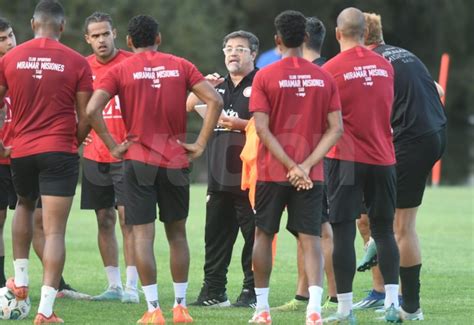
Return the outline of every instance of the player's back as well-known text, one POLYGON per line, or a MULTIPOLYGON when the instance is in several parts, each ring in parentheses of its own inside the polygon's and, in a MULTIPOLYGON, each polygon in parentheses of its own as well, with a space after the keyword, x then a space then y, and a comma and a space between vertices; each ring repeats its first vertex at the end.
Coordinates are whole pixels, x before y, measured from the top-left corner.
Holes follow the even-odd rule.
POLYGON ((381 54, 384 57, 392 64, 395 73, 394 80, 395 95, 391 121, 394 134, 394 142, 411 141, 421 136, 430 134, 439 130, 445 126, 446 122, 446 116, 439 97, 434 81, 426 67, 416 55, 404 49, 394 46, 384 44, 372 49, 377 53, 381 54))
POLYGON ((2 68, 2 77, 7 85, 12 104, 12 128, 14 133, 12 157, 21 157, 44 152, 77 152, 75 98, 77 91, 92 91, 92 78, 89 66, 84 58, 79 54, 55 40, 44 38, 36 38, 12 49, 3 59, 2 68))
POLYGON ((395 162, 390 121, 393 99, 393 69, 388 61, 381 56, 361 46, 357 46, 339 54, 322 67, 333 75, 339 88, 344 126, 344 134, 335 147, 329 152, 328 157, 337 159, 353 161, 370 164, 390 165, 395 162))

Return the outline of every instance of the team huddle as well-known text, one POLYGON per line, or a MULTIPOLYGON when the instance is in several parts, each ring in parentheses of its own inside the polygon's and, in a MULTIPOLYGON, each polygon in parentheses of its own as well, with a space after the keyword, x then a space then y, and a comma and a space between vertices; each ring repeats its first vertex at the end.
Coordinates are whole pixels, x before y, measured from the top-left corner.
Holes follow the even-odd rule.
POLYGON ((95 12, 84 21, 85 39, 94 53, 86 58, 59 42, 65 23, 64 8, 55 0, 42 0, 37 4, 31 23, 35 38, 17 46, 12 26, 0 17, 0 102, 4 102, 0 149, 0 221, 2 228, 0 247, 0 281, 20 302, 29 299, 28 263, 31 243, 43 266, 43 285, 34 324, 65 322, 52 311, 56 297, 139 303, 138 278, 148 307, 137 324, 166 324, 159 302, 154 245, 157 206, 170 248, 170 269, 174 287, 173 323, 193 323, 186 299, 190 258, 186 232, 190 193, 189 164, 206 150, 208 161, 208 185, 206 209, 204 281, 197 299, 189 305, 203 307, 252 307, 254 311, 249 323, 272 324, 271 312, 305 309, 307 325, 330 323, 356 324, 355 309, 380 307, 382 321, 397 323, 408 320, 423 320, 420 299, 421 255, 415 228, 416 215, 431 168, 444 152, 446 119, 440 99, 444 92, 433 80, 423 63, 411 52, 384 43, 380 16, 351 8, 344 9, 337 18, 336 36, 341 52, 328 61, 320 55, 325 35, 325 25, 316 17, 306 17, 298 11, 284 11, 275 18, 275 45, 280 59, 264 67, 256 68, 260 40, 252 33, 240 30, 226 35, 222 43, 227 75, 211 74, 204 77, 192 62, 157 50, 162 38, 155 18, 141 14, 129 20, 127 42, 130 52, 115 48, 116 32, 110 14, 95 12), (94 297, 74 291, 62 277, 65 260, 65 229, 79 177, 79 146, 83 147, 80 209, 95 210, 99 229, 98 244, 108 281, 106 292, 94 297), (297 239, 298 280, 295 298, 283 306, 270 308, 268 300, 275 242, 284 209, 288 214, 286 227, 297 239), (373 269, 374 287, 363 301, 353 305, 352 285, 356 270, 355 241, 357 225, 366 245, 366 253, 357 270, 373 269), (244 276, 241 293, 233 304, 226 295, 227 273, 239 229, 244 237, 241 262, 244 276), (14 277, 5 279, 3 231, 7 207, 16 208, 12 224, 14 277), (186 113, 196 110, 204 119, 194 143, 186 143, 186 113), (118 243, 115 235, 116 209, 123 235, 127 282, 123 286, 118 261, 118 243), (328 291, 326 304, 338 304, 336 313, 322 317, 323 281, 325 272, 328 291))

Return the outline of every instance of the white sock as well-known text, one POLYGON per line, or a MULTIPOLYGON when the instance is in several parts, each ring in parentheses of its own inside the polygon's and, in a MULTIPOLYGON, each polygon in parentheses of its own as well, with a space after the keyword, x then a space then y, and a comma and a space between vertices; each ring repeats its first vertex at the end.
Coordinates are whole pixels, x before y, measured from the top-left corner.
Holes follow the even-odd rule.
POLYGON ((269 288, 255 288, 256 299, 257 301, 256 307, 256 311, 269 310, 269 305, 268 301, 269 293, 269 288))
POLYGON ((45 317, 49 317, 52 315, 53 311, 53 306, 55 301, 56 295, 58 291, 54 288, 49 286, 43 285, 41 289, 41 295, 40 302, 38 310, 38 314, 39 313, 43 314, 45 317))
POLYGON ((353 301, 353 293, 351 292, 347 292, 349 293, 337 294, 338 304, 338 308, 337 312, 342 315, 345 316, 349 315, 352 309, 353 301))
POLYGON ((110 266, 106 266, 105 269, 107 275, 109 286, 110 287, 118 287, 122 288, 121 278, 120 274, 120 270, 119 267, 110 266))
POLYGON ((179 304, 185 307, 186 307, 186 295, 188 284, 188 282, 181 283, 177 283, 173 282, 175 297, 174 307, 175 307, 179 304))
POLYGON ((153 285, 142 286, 144 293, 146 301, 147 301, 148 311, 151 312, 155 310, 161 306, 159 306, 158 297, 158 291, 157 284, 151 284, 153 285))
POLYGON ((20 287, 24 286, 28 286, 29 282, 28 271, 29 260, 27 259, 17 259, 13 261, 14 267, 14 278, 15 286, 20 287))
POLYGON ((138 280, 138 274, 136 266, 127 266, 126 269, 126 287, 134 288, 135 289, 137 288, 138 280))
POLYGON ((393 304, 395 308, 399 308, 399 302, 398 297, 399 285, 397 284, 393 284, 389 285, 385 285, 385 299, 384 306, 386 310, 388 308, 393 304))
POLYGON ((307 307, 307 315, 313 312, 316 312, 321 313, 321 301, 323 292, 323 288, 319 287, 320 286, 312 285, 314 286, 309 286, 308 291, 309 289, 309 301, 307 307))

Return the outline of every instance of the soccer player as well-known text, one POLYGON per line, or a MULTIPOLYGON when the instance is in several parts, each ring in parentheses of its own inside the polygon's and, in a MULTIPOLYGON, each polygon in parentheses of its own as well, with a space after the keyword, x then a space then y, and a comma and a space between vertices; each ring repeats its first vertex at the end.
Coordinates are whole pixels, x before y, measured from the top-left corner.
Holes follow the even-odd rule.
MULTIPOLYGON (((223 48, 228 75, 224 78, 216 73, 206 76, 207 80, 213 84, 222 96, 227 117, 223 117, 215 128, 208 147, 208 183, 206 213, 204 283, 197 300, 193 305, 204 306, 231 306, 226 294, 227 272, 231 260, 233 248, 240 228, 244 239, 244 244, 241 257, 242 268, 244 275, 243 288, 234 306, 239 307, 254 307, 256 302, 252 266, 252 251, 255 234, 255 226, 254 215, 248 196, 248 192, 240 189, 242 166, 240 155, 245 143, 245 128, 251 116, 248 110, 248 105, 252 82, 256 72, 254 61, 258 52, 259 40, 254 34, 244 31, 235 31, 225 36, 223 42, 223 48)), ((187 110, 192 110, 200 101, 194 94, 190 94, 187 101, 187 110)))
MULTIPOLYGON (((332 263, 333 239, 332 229, 329 220, 327 198, 327 186, 324 184, 323 195, 323 205, 321 225, 322 242, 321 242, 324 258, 324 265, 328 288, 328 296, 324 306, 328 308, 331 303, 337 303, 334 273, 332 263)), ((325 38, 326 30, 322 21, 315 17, 307 17, 306 26, 307 38, 303 45, 303 57, 317 65, 322 66, 326 62, 325 58, 321 56, 321 49, 325 38)), ((297 251, 297 257, 298 275, 296 295, 293 299, 281 306, 272 309, 278 311, 294 311, 305 307, 309 297, 308 286, 304 268, 304 263, 302 249, 300 242, 298 240, 297 251)))
POLYGON ((370 220, 372 235, 377 245, 377 253, 385 283, 385 320, 391 322, 400 322, 398 295, 399 255, 393 232, 393 222, 396 196, 395 159, 390 122, 390 116, 393 99, 393 70, 389 62, 379 55, 363 47, 365 28, 364 14, 358 9, 350 7, 343 10, 337 17, 336 37, 339 43, 341 52, 322 67, 334 76, 340 92, 345 131, 341 139, 328 154, 329 161, 328 192, 330 221, 333 227, 334 241, 333 263, 336 280, 338 307, 337 313, 325 319, 325 322, 336 323, 343 321, 354 323, 355 319, 352 312, 352 284, 355 273, 355 221, 360 212, 360 203, 364 197, 370 220))
MULTIPOLYGON (((133 236, 130 224, 125 226, 124 205, 123 172, 123 163, 110 155, 109 151, 97 134, 92 130, 85 142, 82 165, 83 169, 81 192, 81 209, 94 209, 96 214, 98 225, 98 242, 108 281, 108 289, 103 293, 92 298, 95 300, 120 300, 127 303, 139 303, 139 297, 137 289, 138 275, 134 261, 133 242, 133 236), (118 245, 115 233, 115 226, 116 220, 115 205, 117 207, 124 243, 123 243, 127 277, 125 290, 123 290, 118 261, 118 245)), ((96 12, 86 18, 84 26, 86 42, 91 46, 94 53, 86 58, 92 69, 95 86, 104 74, 112 67, 129 57, 132 53, 117 49, 115 46, 116 30, 113 26, 112 18, 108 13, 96 12)), ((122 118, 119 99, 116 95, 110 101, 103 110, 104 119, 111 134, 118 143, 125 140, 126 133, 122 118)))
POLYGON ((260 142, 257 158, 258 162, 256 197, 256 235, 253 253, 253 259, 257 305, 250 323, 272 323, 268 303, 270 274, 272 269, 272 239, 278 231, 283 210, 287 205, 288 213, 287 229, 301 242, 309 293, 309 300, 306 312, 306 324, 320 324, 323 272, 323 260, 321 246, 321 222, 323 183, 323 157, 342 135, 342 126, 339 97, 337 87, 332 77, 316 65, 302 57, 302 46, 306 36, 306 19, 299 11, 283 11, 275 19, 276 36, 275 41, 283 56, 281 60, 261 69, 255 76, 250 102, 250 111, 254 113, 256 127, 260 142))
MULTIPOLYGON (((5 255, 3 233, 4 226, 7 215, 7 208, 14 209, 16 204, 16 194, 11 180, 10 159, 6 158, 0 157, 0 287, 5 287, 6 279, 4 269, 5 255)), ((16 46, 16 39, 11 24, 5 19, 0 16, 0 58, 4 56, 7 52, 16 46)), ((0 120, 3 125, 0 130, 0 138, 7 147, 10 143, 12 135, 10 126, 11 118, 11 100, 7 97, 3 100, 3 105, 0 104, 0 108, 2 108, 0 120)))
POLYGON ((222 99, 192 63, 179 57, 157 51, 161 38, 156 20, 149 16, 134 16, 129 22, 127 44, 136 54, 115 66, 101 79, 87 108, 87 113, 94 129, 104 142, 114 157, 118 159, 125 158, 125 210, 126 223, 131 225, 134 237, 135 260, 147 303, 149 309, 137 323, 164 324, 164 319, 159 305, 154 250, 156 207, 157 203, 170 247, 170 262, 175 294, 173 313, 173 322, 193 322, 186 307, 186 293, 188 284, 189 254, 185 226, 189 208, 189 185, 188 168, 190 159, 194 159, 201 155, 215 125, 222 108, 222 99), (185 143, 186 121, 186 99, 188 90, 192 91, 209 107, 200 133, 194 143, 185 143), (109 100, 116 95, 120 95, 121 107, 127 133, 127 141, 118 144, 108 130, 103 118, 102 111, 109 100))
MULTIPOLYGON (((446 143, 446 126, 447 120, 440 98, 443 94, 423 63, 412 53, 399 47, 385 44, 380 14, 364 13, 368 28, 368 32, 365 43, 369 48, 385 57, 392 65, 395 72, 395 82, 394 86, 395 96, 391 118, 396 159, 397 185, 397 199, 395 217, 395 233, 400 252, 400 273, 403 301, 401 309, 402 320, 423 320, 424 318, 420 305, 420 285, 421 251, 415 225, 418 207, 421 205, 427 178, 435 162, 440 159, 444 151, 446 143)), ((375 282, 375 286, 380 286, 384 279, 377 278, 375 282)))
POLYGON ((64 238, 68 216, 75 191, 79 171, 77 149, 89 131, 85 108, 92 91, 92 77, 90 68, 85 59, 78 53, 63 45, 58 41, 64 29, 65 21, 64 9, 58 1, 44 0, 37 3, 31 23, 35 38, 20 45, 9 51, 0 61, 0 97, 2 101, 7 91, 15 107, 11 125, 14 135, 10 149, 0 145, 0 154, 11 154, 12 179, 18 196, 18 201, 13 222, 13 249, 15 277, 8 280, 6 285, 18 299, 26 299, 28 295, 28 258, 32 235, 32 218, 39 194, 42 200, 45 243, 42 260, 44 269, 41 297, 38 312, 35 318, 34 324, 58 322, 64 322, 53 313, 53 306, 65 259, 65 251, 64 238))

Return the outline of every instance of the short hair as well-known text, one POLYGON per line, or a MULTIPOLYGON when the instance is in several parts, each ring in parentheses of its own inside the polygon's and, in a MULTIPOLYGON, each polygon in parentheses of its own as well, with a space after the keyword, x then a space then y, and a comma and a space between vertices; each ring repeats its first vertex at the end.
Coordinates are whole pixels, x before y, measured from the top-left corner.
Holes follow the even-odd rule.
POLYGON ((113 26, 113 22, 112 18, 109 13, 100 12, 96 11, 86 18, 84 24, 84 30, 87 35, 88 31, 88 26, 92 23, 108 22, 112 28, 113 26))
POLYGON ((365 42, 366 45, 379 44, 383 43, 384 42, 383 37, 383 31, 382 27, 381 16, 377 14, 373 13, 366 13, 364 12, 365 19, 368 32, 367 35, 365 42))
POLYGON ((7 30, 7 29, 11 28, 11 26, 10 22, 6 19, 2 17, 0 17, 0 31, 2 31, 2 32, 7 30))
POLYGON ((145 15, 139 15, 130 19, 128 26, 128 35, 130 36, 132 43, 135 48, 141 48, 155 45, 156 36, 159 34, 159 24, 153 17, 145 15))
POLYGON ((307 47, 320 53, 325 37, 326 33, 326 29, 322 21, 315 17, 308 17, 306 21, 306 31, 309 36, 307 43, 307 47))
POLYGON ((304 41, 305 36, 306 32, 306 19, 304 15, 300 12, 291 10, 286 10, 281 13, 275 18, 274 23, 277 33, 281 38, 285 46, 289 48, 295 48, 301 46, 304 41))
POLYGON ((366 28, 365 18, 363 14, 359 9, 352 7, 344 9, 338 16, 337 19, 337 27, 340 32, 346 37, 363 41, 366 28))
POLYGON ((228 34, 224 37, 223 42, 223 47, 225 47, 229 39, 240 38, 242 38, 247 39, 251 52, 258 52, 259 48, 259 39, 252 33, 242 30, 238 30, 240 31, 235 31, 228 34))
POLYGON ((54 0, 41 0, 35 8, 33 16, 36 19, 49 22, 53 22, 58 25, 63 23, 65 15, 64 7, 58 1, 54 0))

